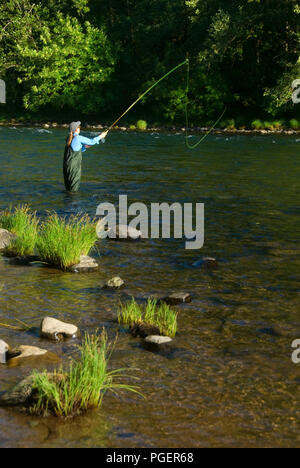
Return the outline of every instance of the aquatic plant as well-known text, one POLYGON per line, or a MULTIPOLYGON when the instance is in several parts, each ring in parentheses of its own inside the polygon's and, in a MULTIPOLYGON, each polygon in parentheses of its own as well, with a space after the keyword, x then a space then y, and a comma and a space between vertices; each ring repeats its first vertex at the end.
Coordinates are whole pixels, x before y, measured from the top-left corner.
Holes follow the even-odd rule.
POLYGON ((41 225, 40 232, 37 242, 37 247, 41 260, 51 265, 64 270, 79 262, 81 255, 87 255, 97 240, 96 227, 96 223, 86 215, 82 216, 76 215, 71 217, 67 220, 54 213, 49 215, 45 222, 41 225))
POLYGON ((158 304, 155 299, 149 299, 145 308, 136 303, 135 299, 133 297, 131 301, 120 305, 118 312, 118 320, 119 324, 130 325, 131 327, 137 324, 144 324, 157 326, 161 334, 171 337, 175 337, 177 330, 177 316, 176 312, 172 310, 168 304, 164 303, 158 304))
POLYGON ((140 130, 145 131, 147 128, 147 122, 143 120, 139 120, 136 124, 137 129, 140 130))
POLYGON ((31 212, 29 205, 19 205, 13 209, 10 208, 0 213, 0 227, 9 231, 17 236, 15 240, 14 238, 4 250, 4 254, 11 256, 18 256, 33 255, 38 235, 38 227, 39 223, 35 212, 31 212))
POLYGON ((108 370, 108 364, 112 353, 113 345, 109 343, 106 331, 104 329, 100 337, 86 334, 83 343, 80 347, 80 359, 75 361, 73 358, 66 373, 62 367, 50 375, 47 371, 40 373, 36 371, 33 372, 34 401, 29 409, 32 414, 44 415, 48 413, 63 417, 73 416, 89 409, 100 407, 105 393, 109 390, 115 392, 122 389, 142 395, 136 386, 129 385, 115 382, 115 380, 126 376, 126 369, 108 370))

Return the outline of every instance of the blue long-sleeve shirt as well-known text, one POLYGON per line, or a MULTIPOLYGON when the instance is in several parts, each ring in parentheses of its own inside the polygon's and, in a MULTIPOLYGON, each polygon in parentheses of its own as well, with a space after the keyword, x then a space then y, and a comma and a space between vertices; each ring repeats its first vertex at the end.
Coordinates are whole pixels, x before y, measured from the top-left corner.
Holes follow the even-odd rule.
POLYGON ((91 139, 88 138, 81 135, 75 135, 73 138, 71 145, 71 149, 72 147, 73 151, 77 151, 82 150, 82 152, 86 151, 85 145, 92 146, 98 144, 99 144, 100 138, 100 136, 95 137, 91 139))

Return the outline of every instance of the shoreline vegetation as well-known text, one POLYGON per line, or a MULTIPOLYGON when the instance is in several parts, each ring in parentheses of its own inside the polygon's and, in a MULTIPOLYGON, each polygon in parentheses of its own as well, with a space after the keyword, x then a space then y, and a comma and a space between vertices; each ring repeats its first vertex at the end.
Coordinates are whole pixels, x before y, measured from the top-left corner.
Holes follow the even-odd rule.
MULTIPOLYGON (((233 126, 223 127, 225 128, 217 127, 215 128, 209 133, 214 134, 241 134, 250 135, 254 134, 259 135, 271 135, 275 134, 282 135, 295 135, 300 134, 300 121, 298 121, 298 128, 294 128, 290 126, 284 126, 275 128, 273 125, 268 126, 263 123, 261 128, 242 128, 233 126)), ((170 125, 148 126, 142 129, 132 125, 125 125, 121 126, 115 126, 110 132, 125 131, 146 133, 157 132, 161 133, 170 132, 179 132, 184 134, 186 130, 185 127, 170 125)), ((12 120, 10 121, 0 122, 0 127, 10 127, 12 126, 21 128, 24 127, 35 127, 47 129, 68 129, 70 124, 51 122, 21 122, 12 120)), ((94 132, 92 131, 102 130, 109 127, 109 124, 82 124, 82 130, 94 132)), ((204 134, 209 131, 210 131, 211 127, 207 126, 201 127, 189 127, 188 132, 192 134, 204 134)))

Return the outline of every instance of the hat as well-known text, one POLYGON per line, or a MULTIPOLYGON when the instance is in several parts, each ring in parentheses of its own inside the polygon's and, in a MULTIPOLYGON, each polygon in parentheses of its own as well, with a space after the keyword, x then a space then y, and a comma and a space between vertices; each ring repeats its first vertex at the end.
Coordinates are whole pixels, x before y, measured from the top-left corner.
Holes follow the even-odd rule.
POLYGON ((72 122, 69 127, 70 134, 71 132, 74 133, 78 127, 80 127, 81 123, 82 122, 78 121, 76 122, 72 122))

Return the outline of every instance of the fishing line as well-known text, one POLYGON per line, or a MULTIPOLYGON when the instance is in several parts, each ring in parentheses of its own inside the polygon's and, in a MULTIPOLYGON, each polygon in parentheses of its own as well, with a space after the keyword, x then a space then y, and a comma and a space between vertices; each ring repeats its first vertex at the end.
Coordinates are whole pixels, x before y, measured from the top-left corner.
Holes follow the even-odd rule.
POLYGON ((138 98, 134 103, 130 105, 122 115, 111 125, 107 131, 107 133, 114 127, 115 127, 118 122, 145 96, 162 81, 170 75, 180 68, 185 65, 187 66, 187 73, 186 96, 185 107, 186 129, 186 135, 185 139, 187 148, 192 149, 196 148, 213 130, 222 118, 226 110, 226 106, 222 114, 219 118, 211 128, 200 140, 200 141, 193 145, 190 145, 188 139, 188 128, 189 124, 188 113, 188 102, 189 104, 188 95, 189 91, 190 71, 190 63, 188 57, 186 60, 175 67, 157 81, 142 94, 138 98))
POLYGON ((185 130, 186 134, 185 139, 186 145, 188 149, 194 149, 198 146, 208 137, 225 114, 227 108, 225 107, 221 115, 218 119, 213 125, 198 142, 193 145, 190 145, 188 139, 189 138, 188 134, 189 122, 188 115, 188 111, 189 97, 188 99, 189 92, 190 72, 190 68, 189 59, 186 60, 187 64, 187 69, 186 94, 185 111, 185 115, 186 121, 185 130))

